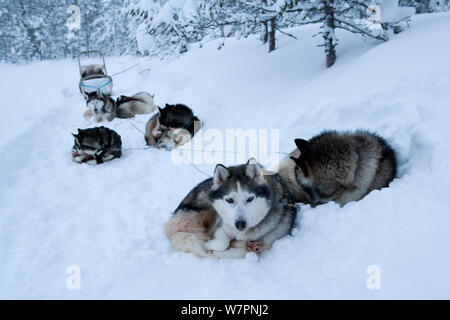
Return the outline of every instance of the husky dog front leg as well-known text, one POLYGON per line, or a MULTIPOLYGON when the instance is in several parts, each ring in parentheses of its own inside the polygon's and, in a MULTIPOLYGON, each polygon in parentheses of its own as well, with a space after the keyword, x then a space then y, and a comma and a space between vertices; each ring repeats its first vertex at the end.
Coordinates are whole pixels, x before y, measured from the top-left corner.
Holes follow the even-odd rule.
POLYGON ((224 227, 220 225, 216 230, 214 233, 213 239, 206 242, 205 244, 205 248, 209 250, 218 251, 223 251, 230 247, 231 238, 226 232, 224 227))

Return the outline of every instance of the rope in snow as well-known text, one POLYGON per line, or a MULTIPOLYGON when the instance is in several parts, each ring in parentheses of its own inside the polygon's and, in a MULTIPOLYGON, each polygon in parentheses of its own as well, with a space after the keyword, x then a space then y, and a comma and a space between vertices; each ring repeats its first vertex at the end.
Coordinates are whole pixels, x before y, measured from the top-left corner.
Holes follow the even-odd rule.
POLYGON ((139 62, 134 65, 122 71, 115 73, 109 76, 112 77, 113 77, 128 71, 137 66, 138 64, 139 66, 139 62))
POLYGON ((132 119, 127 118, 126 120, 138 131, 143 135, 145 136, 145 133, 136 126, 130 121, 132 119))
POLYGON ((188 163, 191 167, 192 167, 197 171, 205 175, 209 178, 213 177, 212 176, 199 168, 197 166, 190 162, 189 161, 183 153, 184 160, 185 159, 188 163))
MULTIPOLYGON (((209 178, 213 177, 189 161, 184 153, 182 153, 183 158, 187 161, 187 163, 197 171, 201 173, 209 178)), ((152 146, 148 146, 144 147, 128 147, 122 148, 125 150, 146 150, 154 148, 156 148, 152 146)), ((225 154, 247 154, 247 152, 229 151, 207 151, 210 152, 215 152, 225 154)), ((133 120, 138 121, 134 119, 126 119, 128 122, 130 124, 139 132, 144 135, 146 135, 138 127, 133 124, 130 120, 133 120)), ((185 148, 183 149, 178 149, 181 150, 204 153, 207 152, 203 150, 189 149, 185 148)), ((291 153, 281 152, 274 152, 277 154, 289 155, 291 153)))
MULTIPOLYGON (((206 153, 206 152, 210 153, 214 153, 229 154, 247 154, 247 152, 243 151, 221 151, 217 150, 207 151, 196 149, 190 149, 184 148, 179 150, 184 150, 188 151, 206 153)), ((288 155, 291 153, 281 152, 274 152, 272 153, 279 154, 288 155)))

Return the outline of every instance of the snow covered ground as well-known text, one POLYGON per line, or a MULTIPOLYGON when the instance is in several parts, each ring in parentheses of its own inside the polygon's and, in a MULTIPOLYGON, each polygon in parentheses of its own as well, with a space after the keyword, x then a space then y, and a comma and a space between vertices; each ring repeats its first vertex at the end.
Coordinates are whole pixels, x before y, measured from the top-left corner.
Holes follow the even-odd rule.
MULTIPOLYGON (((19 66, 0 64, 0 160, 0 298, 151 298, 188 299, 233 298, 237 299, 386 298, 450 298, 450 80, 449 43, 450 13, 415 16, 411 28, 384 43, 363 40, 353 34, 339 33, 338 60, 333 68, 325 69, 322 48, 314 47, 321 40, 310 36, 318 31, 316 26, 292 30, 299 38, 298 42, 279 34, 278 49, 269 55, 256 38, 229 42, 218 52, 214 42, 171 62, 132 57, 106 59, 111 74, 139 62, 137 67, 115 78, 115 94, 131 94, 143 90, 155 93, 157 104, 182 102, 192 107, 198 116, 206 121, 205 129, 252 128, 280 129, 280 150, 288 152, 294 149, 293 138, 309 138, 325 129, 347 129, 364 128, 377 131, 397 149, 400 160, 399 176, 387 189, 372 192, 362 200, 341 208, 332 203, 313 208, 302 206, 293 236, 278 241, 271 250, 258 257, 252 253, 242 260, 207 260, 171 251, 162 226, 179 202, 205 175, 188 165, 174 165, 168 151, 126 149, 121 158, 99 166, 79 165, 71 162, 70 153, 73 142, 71 131, 96 125, 82 116, 85 107, 77 87, 78 77, 76 61, 43 62, 19 66), (68 265, 78 265, 81 271, 81 290, 69 290, 66 285, 68 265), (366 283, 369 276, 366 271, 370 265, 379 266, 381 289, 369 290, 366 283)), ((139 116, 136 121, 116 120, 106 125, 121 134, 124 147, 145 147, 141 132, 149 116, 139 116)), ((213 165, 198 165, 203 170, 212 174, 213 165)))

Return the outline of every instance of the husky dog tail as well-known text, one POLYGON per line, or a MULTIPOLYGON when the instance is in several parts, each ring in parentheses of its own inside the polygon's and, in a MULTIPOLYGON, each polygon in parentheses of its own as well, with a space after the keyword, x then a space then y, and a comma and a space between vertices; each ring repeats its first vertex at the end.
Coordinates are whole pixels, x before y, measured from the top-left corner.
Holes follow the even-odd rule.
POLYGON ((207 210, 199 212, 192 210, 176 210, 174 216, 166 223, 165 228, 166 233, 170 241, 172 247, 175 251, 188 252, 192 253, 200 257, 213 257, 206 249, 203 244, 212 238, 212 230, 216 222, 216 213, 212 210, 207 210))
POLYGON ((145 92, 139 92, 130 97, 122 96, 116 100, 117 112, 117 116, 120 118, 128 118, 133 117, 137 114, 147 114, 151 113, 156 110, 157 107, 154 103, 154 95, 150 95, 149 93, 145 92))

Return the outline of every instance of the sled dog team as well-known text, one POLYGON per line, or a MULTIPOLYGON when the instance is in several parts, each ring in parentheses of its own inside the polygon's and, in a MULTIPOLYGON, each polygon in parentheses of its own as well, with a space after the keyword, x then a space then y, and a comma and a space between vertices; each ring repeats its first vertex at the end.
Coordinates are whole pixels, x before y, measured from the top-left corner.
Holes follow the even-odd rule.
MULTIPOLYGON (((376 134, 365 131, 347 132, 325 131, 309 140, 295 139, 296 149, 281 161, 278 172, 267 172, 253 157, 245 164, 227 167, 221 164, 217 164, 212 178, 206 179, 191 190, 178 206, 164 227, 173 250, 192 253, 200 257, 219 258, 242 258, 249 252, 259 253, 270 248, 275 241, 289 234, 293 227, 298 209, 297 204, 302 203, 314 206, 333 201, 342 206, 349 202, 359 200, 373 190, 387 187, 396 175, 397 162, 395 153, 385 140, 376 134)), ((166 104, 165 108, 156 107, 151 94, 140 92, 130 97, 122 96, 116 100, 99 92, 88 93, 86 103, 89 109, 83 114, 99 122, 105 120, 110 121, 116 118, 130 118, 137 114, 149 114, 158 108, 159 112, 150 118, 146 125, 145 138, 147 145, 170 150, 188 142, 201 127, 201 122, 187 106, 180 104, 172 105, 166 104)), ((73 134, 75 140, 72 152, 72 160, 79 163, 99 164, 121 156, 121 138, 114 130, 103 127, 79 129, 77 134, 73 134)))
MULTIPOLYGON (((188 142, 201 127, 201 121, 195 116, 190 108, 181 104, 172 105, 166 104, 163 109, 154 104, 154 95, 144 92, 140 92, 132 96, 121 96, 115 100, 99 91, 95 91, 85 94, 87 110, 83 113, 86 118, 93 118, 98 122, 105 121, 111 121, 115 118, 132 118, 138 114, 149 114, 158 109, 157 113, 149 119, 146 125, 145 140, 149 146, 171 150, 188 142)), ((79 163, 98 164, 121 157, 121 137, 114 131, 103 126, 94 128, 78 129, 78 133, 73 135, 75 140, 72 152, 72 160, 79 163)))

